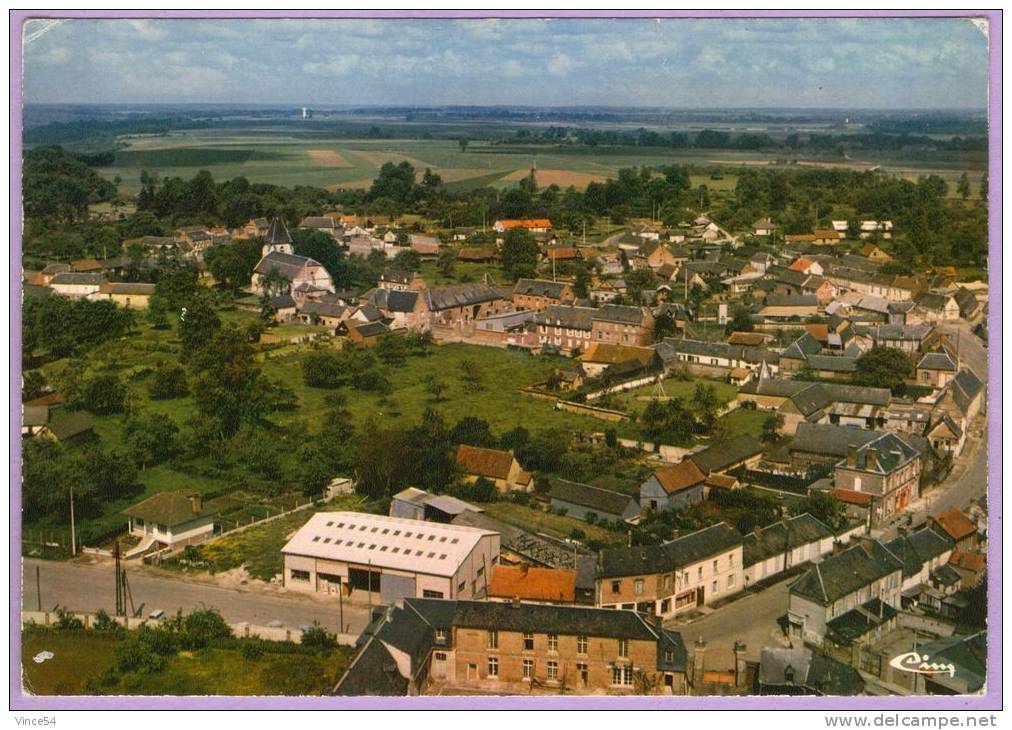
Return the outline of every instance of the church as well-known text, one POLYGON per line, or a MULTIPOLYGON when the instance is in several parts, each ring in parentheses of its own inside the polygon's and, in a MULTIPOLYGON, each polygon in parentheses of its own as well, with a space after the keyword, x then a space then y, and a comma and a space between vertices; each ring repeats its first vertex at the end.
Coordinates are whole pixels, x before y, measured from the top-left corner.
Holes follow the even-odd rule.
POLYGON ((291 294, 294 289, 301 287, 334 292, 333 278, 322 264, 311 258, 295 255, 291 236, 286 226, 280 218, 274 218, 264 239, 262 257, 255 268, 252 277, 252 288, 257 293, 278 296, 284 294, 291 294))

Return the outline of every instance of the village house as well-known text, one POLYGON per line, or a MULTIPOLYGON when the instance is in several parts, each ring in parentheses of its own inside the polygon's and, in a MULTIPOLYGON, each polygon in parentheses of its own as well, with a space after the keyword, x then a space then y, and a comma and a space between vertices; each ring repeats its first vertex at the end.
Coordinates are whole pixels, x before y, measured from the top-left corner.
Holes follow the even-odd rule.
POLYGON ((833 228, 827 229, 814 229, 812 233, 813 237, 813 243, 816 245, 833 245, 839 243, 843 237, 833 228))
POLYGON ((912 533, 901 534, 885 544, 886 548, 903 563, 902 593, 905 598, 916 598, 922 594, 921 586, 929 586, 938 579, 940 569, 943 575, 950 570, 947 566, 955 544, 943 533, 931 527, 925 527, 912 533))
POLYGON ((597 310, 593 308, 564 305, 548 305, 535 316, 539 342, 543 348, 556 350, 561 354, 569 356, 585 350, 592 342, 592 318, 597 310))
POLYGON ((346 319, 336 327, 336 334, 347 338, 352 345, 365 348, 375 346, 381 338, 391 332, 390 328, 382 321, 358 322, 351 319, 346 319))
POLYGON ((490 571, 499 554, 500 536, 496 532, 462 526, 397 518, 358 512, 321 512, 313 515, 281 548, 284 559, 284 587, 291 591, 360 597, 387 603, 406 597, 459 598, 480 598, 486 594, 490 571))
POLYGON ((965 287, 960 287, 953 296, 955 299, 960 310, 960 317, 965 320, 972 321, 980 314, 981 308, 980 303, 975 295, 970 290, 965 287))
POLYGON ((380 276, 377 287, 389 291, 417 291, 425 288, 426 284, 425 280, 419 272, 410 272, 387 269, 380 276))
POLYGON ((876 262, 881 263, 886 263, 894 259, 874 243, 866 243, 858 249, 857 254, 876 262))
POLYGON ((946 535, 952 541, 955 548, 967 551, 977 550, 982 547, 981 536, 974 521, 957 507, 951 506, 942 512, 932 515, 930 519, 934 527, 946 535))
POLYGON ((595 311, 592 317, 592 341, 610 344, 650 346, 654 339, 654 317, 649 308, 610 304, 606 304, 595 311))
POLYGON ((846 459, 839 462, 834 469, 834 497, 867 510, 869 517, 869 524, 876 525, 902 512, 910 502, 918 497, 922 462, 920 455, 911 445, 891 432, 886 432, 877 439, 860 446, 853 445, 849 447, 846 459))
POLYGON ((917 384, 937 389, 943 388, 955 377, 959 369, 957 361, 945 351, 926 353, 917 363, 915 373, 917 384))
POLYGON ((915 304, 925 313, 924 317, 927 322, 941 322, 958 320, 960 316, 960 307, 956 300, 953 296, 932 292, 922 292, 915 297, 915 304))
POLYGON ((265 253, 254 269, 251 285, 253 290, 258 293, 272 292, 277 293, 289 292, 296 287, 305 284, 318 289, 333 291, 332 277, 323 265, 311 258, 275 251, 269 251, 265 244, 265 253))
POLYGON ((774 223, 768 218, 764 218, 756 221, 752 224, 752 230, 754 235, 759 236, 772 236, 774 229, 774 223))
POLYGON ((430 323, 430 313, 427 306, 428 300, 421 291, 405 289, 396 289, 377 288, 371 292, 364 298, 367 303, 375 307, 388 319, 393 329, 404 329, 420 331, 428 330, 430 323))
POLYGON ((71 411, 61 408, 54 410, 62 402, 54 392, 48 396, 24 404, 23 434, 52 440, 61 443, 68 443, 88 440, 94 437, 95 420, 90 416, 80 411, 71 411))
POLYGON ((298 307, 298 319, 308 325, 322 325, 334 331, 342 323, 349 313, 349 308, 341 303, 310 300, 298 307))
POLYGON ((530 491, 533 486, 533 474, 523 470, 511 452, 507 451, 461 444, 458 448, 456 456, 456 463, 466 482, 472 484, 480 478, 488 479, 502 494, 514 491, 530 491))
POLYGON ((572 604, 576 602, 576 571, 555 568, 535 567, 524 564, 513 566, 500 564, 493 566, 491 581, 488 592, 488 599, 503 601, 519 601, 531 603, 572 604))
POLYGON ((327 234, 334 239, 338 240, 342 237, 344 230, 332 216, 308 216, 301 221, 298 227, 301 230, 312 230, 327 234))
POLYGON ((665 338, 657 345, 656 350, 667 373, 685 367, 690 373, 704 377, 727 377, 735 368, 742 368, 751 372, 763 371, 768 374, 776 374, 780 367, 780 355, 774 351, 761 347, 742 346, 725 343, 673 338, 665 338))
POLYGON ((652 348, 609 344, 592 342, 583 353, 578 356, 584 373, 589 377, 597 377, 610 368, 614 370, 616 366, 628 367, 631 372, 639 372, 647 369, 654 363, 655 353, 652 348))
POLYGON ((874 235, 878 235, 883 239, 890 239, 892 234, 893 226, 892 221, 885 220, 883 221, 868 220, 860 222, 859 233, 861 239, 867 239, 874 235))
POLYGON ((643 511, 677 510, 701 502, 704 497, 704 483, 707 477, 691 459, 686 459, 679 463, 657 469, 640 487, 640 506, 643 511))
POLYGON ((803 421, 798 424, 795 432, 787 447, 791 468, 799 472, 804 472, 817 465, 833 466, 842 459, 846 458, 851 447, 863 445, 876 440, 881 436, 881 432, 849 426, 826 424, 815 424, 803 421))
POLYGON ((502 234, 515 228, 523 228, 533 233, 546 233, 552 229, 552 223, 550 219, 502 219, 494 222, 493 227, 496 233, 502 234))
POLYGON ((603 607, 651 614, 665 620, 677 615, 734 595, 744 589, 742 540, 740 533, 722 522, 659 545, 648 545, 606 549, 600 555, 597 583, 597 604, 603 607))
POLYGON ((768 296, 763 303, 756 308, 756 315, 768 321, 798 319, 803 320, 818 314, 819 301, 816 295, 788 295, 784 296, 768 296))
POLYGON ((757 682, 759 695, 813 696, 841 696, 850 697, 865 694, 865 680, 857 670, 847 664, 807 648, 762 647, 757 682))
POLYGON ((141 543, 127 554, 137 551, 143 552, 157 543, 168 547, 199 542, 214 533, 214 522, 220 508, 213 499, 205 502, 201 494, 186 495, 179 492, 161 492, 125 509, 121 513, 129 517, 128 529, 131 534, 141 538, 141 543))
POLYGON ((615 522, 623 522, 635 519, 640 516, 640 508, 635 498, 627 494, 589 485, 562 479, 553 479, 549 493, 550 505, 553 510, 563 510, 569 516, 589 522, 593 521, 608 520, 615 522))
POLYGON ((87 297, 93 300, 106 300, 111 301, 120 306, 131 309, 143 309, 148 307, 150 298, 155 290, 155 284, 148 283, 104 282, 99 287, 98 291, 87 297))
POLYGON ((794 567, 809 562, 816 563, 832 552, 835 538, 832 530, 824 523, 807 512, 777 522, 744 535, 743 544, 744 584, 746 588, 758 582, 780 574, 794 567))
POLYGON ((270 222, 265 218, 253 218, 244 225, 240 232, 234 237, 241 238, 247 238, 264 237, 268 234, 270 227, 270 222))
POLYGON ((106 280, 103 273, 87 273, 65 272, 56 274, 49 280, 49 287, 55 293, 68 298, 75 299, 87 298, 97 293, 106 280))
POLYGON ((458 328, 468 325, 479 319, 512 311, 512 290, 475 283, 426 288, 423 294, 426 300, 426 308, 431 314, 431 324, 445 327, 458 328))
POLYGON ((595 608, 516 602, 440 601, 408 598, 389 609, 371 629, 335 688, 335 695, 414 695, 432 692, 442 694, 459 692, 525 695, 535 692, 586 694, 629 694, 643 691, 638 685, 649 686, 654 694, 687 695, 686 652, 680 634, 651 623, 647 618, 631 612, 616 613, 595 608))
POLYGON ((512 300, 514 308, 518 310, 534 310, 539 312, 552 305, 561 305, 572 301, 574 297, 572 288, 568 283, 545 280, 520 278, 514 287, 512 300))
POLYGON ((860 636, 888 625, 900 607, 903 562, 875 540, 862 540, 857 544, 825 559, 810 568, 790 585, 787 618, 790 637, 821 646, 827 637, 860 636))
POLYGON ((713 443, 701 450, 691 454, 687 458, 693 461, 700 471, 709 477, 713 475, 732 471, 742 467, 749 468, 755 465, 761 460, 762 452, 762 445, 748 433, 732 435, 713 443))
POLYGON ((446 494, 436 495, 413 487, 409 487, 392 496, 389 511, 389 516, 398 518, 445 523, 449 523, 464 512, 482 513, 484 509, 446 494))
POLYGON ((784 425, 781 432, 787 435, 794 434, 802 422, 855 426, 872 430, 884 428, 886 421, 886 411, 892 400, 890 389, 825 382, 811 382, 789 379, 764 379, 750 382, 740 388, 737 397, 738 401, 754 401, 758 409, 775 410, 784 416, 784 425))

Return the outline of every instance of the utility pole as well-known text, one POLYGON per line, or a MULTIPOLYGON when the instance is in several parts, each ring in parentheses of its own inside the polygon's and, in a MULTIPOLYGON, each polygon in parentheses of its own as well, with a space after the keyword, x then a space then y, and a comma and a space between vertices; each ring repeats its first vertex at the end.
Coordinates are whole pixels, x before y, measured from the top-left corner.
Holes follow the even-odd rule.
POLYGON ((40 613, 42 610, 41 592, 40 571, 40 567, 36 564, 36 574, 37 596, 37 609, 40 613))
POLYGON ((113 558, 114 556, 115 579, 115 615, 125 615, 125 602, 123 601, 120 561, 120 548, 118 540, 114 543, 113 558))
POLYGON ((73 487, 73 483, 70 486, 70 523, 72 556, 76 556, 76 540, 75 525, 74 508, 73 487))
POLYGON ((345 627, 343 619, 343 590, 344 582, 339 585, 339 615, 340 633, 345 633, 345 627))

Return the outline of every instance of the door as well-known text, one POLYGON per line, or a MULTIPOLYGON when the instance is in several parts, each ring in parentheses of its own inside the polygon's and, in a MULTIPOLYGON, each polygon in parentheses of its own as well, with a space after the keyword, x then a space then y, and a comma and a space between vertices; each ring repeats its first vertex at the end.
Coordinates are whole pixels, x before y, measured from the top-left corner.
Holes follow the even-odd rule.
POLYGON ((477 664, 471 664, 469 663, 467 667, 467 680, 477 680, 478 676, 478 671, 477 664))
POLYGON ((704 605, 704 587, 700 585, 696 592, 696 603, 697 607, 704 605))
POLYGON ((577 666, 579 688, 584 689, 589 686, 589 676, 588 665, 584 663, 578 663, 577 666))

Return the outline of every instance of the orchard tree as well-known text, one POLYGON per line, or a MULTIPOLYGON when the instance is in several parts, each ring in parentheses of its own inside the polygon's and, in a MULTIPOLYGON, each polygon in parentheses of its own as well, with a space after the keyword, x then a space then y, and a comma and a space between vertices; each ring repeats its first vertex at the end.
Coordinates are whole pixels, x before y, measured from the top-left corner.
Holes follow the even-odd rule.
POLYGON ((531 277, 535 275, 540 248, 530 232, 526 228, 518 227, 510 230, 505 234, 502 246, 502 265, 505 272, 512 278, 531 277))

